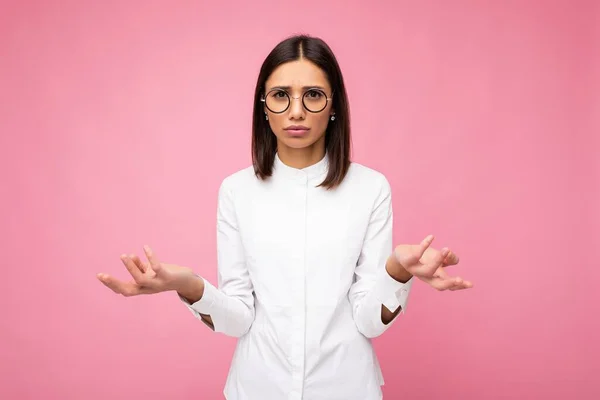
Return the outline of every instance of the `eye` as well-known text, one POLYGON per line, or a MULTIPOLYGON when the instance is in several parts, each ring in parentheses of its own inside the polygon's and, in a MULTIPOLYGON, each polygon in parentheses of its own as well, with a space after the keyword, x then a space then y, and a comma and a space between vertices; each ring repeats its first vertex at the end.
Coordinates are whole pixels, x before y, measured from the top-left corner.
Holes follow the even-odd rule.
POLYGON ((313 89, 311 89, 306 92, 305 96, 310 99, 319 99, 324 96, 324 93, 319 90, 313 89))
POLYGON ((276 90, 271 92, 270 96, 277 99, 285 98, 287 95, 288 94, 284 91, 280 90, 276 90))

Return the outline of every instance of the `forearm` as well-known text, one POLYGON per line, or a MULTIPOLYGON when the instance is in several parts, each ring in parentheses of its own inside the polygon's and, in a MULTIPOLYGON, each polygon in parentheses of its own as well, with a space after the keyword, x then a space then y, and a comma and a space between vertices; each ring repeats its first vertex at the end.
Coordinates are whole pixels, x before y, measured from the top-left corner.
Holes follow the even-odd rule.
POLYGON ((358 329, 362 334, 369 338, 373 338, 378 336, 388 329, 399 314, 403 313, 413 280, 409 274, 396 274, 392 277, 386 268, 380 268, 375 276, 371 276, 368 280, 364 279, 354 284, 351 289, 349 294, 353 309, 353 316, 358 329))
POLYGON ((383 305, 381 305, 381 318, 383 325, 387 325, 392 322, 395 317, 399 314, 402 308, 400 306, 394 311, 393 312, 389 310, 383 305))
POLYGON ((226 285, 219 289, 203 278, 195 275, 187 280, 177 291, 180 298, 186 303, 195 316, 201 320, 213 330, 234 337, 240 337, 248 331, 254 319, 254 304, 252 292, 248 290, 240 290, 235 287, 226 285))
MULTIPOLYGON (((386 272, 395 280, 401 283, 405 283, 409 281, 412 276, 409 272, 405 270, 402 266, 398 264, 394 257, 390 257, 386 263, 386 272)), ((382 322, 386 325, 390 323, 401 311, 401 307, 399 307, 395 310, 390 310, 382 304, 381 307, 381 318, 382 322)))
POLYGON ((191 303, 195 303, 201 299, 203 295, 205 286, 204 284, 204 280, 197 275, 191 274, 189 278, 181 286, 177 291, 177 293, 191 303))
MULTIPOLYGON (((202 278, 196 275, 192 275, 188 281, 177 291, 178 294, 191 304, 195 303, 201 300, 204 293, 205 286, 204 281, 202 278)), ((206 314, 199 313, 203 322, 207 325, 214 330, 214 325, 211 316, 206 314)))

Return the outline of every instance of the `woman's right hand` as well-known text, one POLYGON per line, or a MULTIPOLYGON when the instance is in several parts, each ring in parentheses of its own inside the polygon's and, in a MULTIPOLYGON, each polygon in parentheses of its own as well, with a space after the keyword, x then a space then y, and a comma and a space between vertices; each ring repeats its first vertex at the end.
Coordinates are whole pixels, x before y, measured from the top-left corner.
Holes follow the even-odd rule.
POLYGON ((102 283, 116 293, 127 297, 145 294, 151 294, 174 290, 179 292, 184 291, 189 287, 196 277, 191 268, 170 264, 160 263, 148 245, 144 247, 144 251, 149 262, 143 262, 137 255, 122 255, 121 259, 127 269, 133 278, 133 280, 128 282, 121 281, 113 277, 103 273, 99 273, 97 277, 102 283))

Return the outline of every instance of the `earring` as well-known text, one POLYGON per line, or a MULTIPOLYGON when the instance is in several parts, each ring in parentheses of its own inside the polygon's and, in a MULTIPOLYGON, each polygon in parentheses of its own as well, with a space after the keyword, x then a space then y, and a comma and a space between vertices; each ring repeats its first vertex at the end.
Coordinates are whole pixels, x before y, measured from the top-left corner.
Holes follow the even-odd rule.
POLYGON ((335 119, 335 115, 332 115, 331 117, 331 121, 334 121, 335 119))
POLYGON ((267 114, 265 112, 265 119, 268 120, 269 119, 267 114))

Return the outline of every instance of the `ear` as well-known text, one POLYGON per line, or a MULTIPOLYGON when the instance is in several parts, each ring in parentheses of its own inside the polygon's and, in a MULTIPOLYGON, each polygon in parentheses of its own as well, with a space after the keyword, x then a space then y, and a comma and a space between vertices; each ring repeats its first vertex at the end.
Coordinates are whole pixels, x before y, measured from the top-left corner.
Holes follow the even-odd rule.
POLYGON ((265 100, 265 96, 263 92, 260 96, 260 101, 263 105, 263 112, 266 113, 267 113, 266 103, 265 100))

